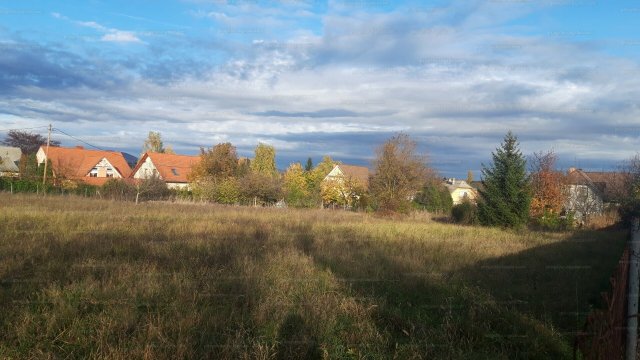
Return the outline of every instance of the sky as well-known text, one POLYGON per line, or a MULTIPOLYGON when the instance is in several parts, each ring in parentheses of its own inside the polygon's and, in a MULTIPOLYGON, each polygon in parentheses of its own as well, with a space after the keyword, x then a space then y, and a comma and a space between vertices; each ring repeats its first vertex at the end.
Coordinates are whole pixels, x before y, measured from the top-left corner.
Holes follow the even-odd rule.
POLYGON ((446 177, 464 177, 471 169, 477 178, 508 130, 515 132, 525 155, 552 149, 559 155, 561 169, 575 166, 592 170, 612 170, 640 150, 640 1, 555 0, 413 1, 369 0, 196 0, 166 1, 150 0, 16 1, 0 0, 0 139, 8 129, 23 129, 44 134, 49 123, 75 138, 54 131, 53 137, 65 146, 88 144, 138 155, 149 131, 161 131, 165 145, 171 145, 178 154, 197 154, 201 148, 224 142, 234 143, 240 156, 250 156, 259 142, 275 146, 279 169, 312 156, 316 163, 325 155, 349 164, 370 165, 378 145, 399 132, 409 134, 429 157, 429 164, 446 177))

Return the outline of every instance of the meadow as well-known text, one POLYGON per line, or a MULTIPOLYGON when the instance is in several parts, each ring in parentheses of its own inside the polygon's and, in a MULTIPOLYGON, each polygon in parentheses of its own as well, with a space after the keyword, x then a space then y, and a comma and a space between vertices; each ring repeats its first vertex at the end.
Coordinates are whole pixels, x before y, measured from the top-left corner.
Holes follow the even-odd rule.
POLYGON ((190 359, 207 358, 240 359, 388 359, 453 359, 573 358, 573 334, 581 329, 590 307, 597 305, 622 252, 627 233, 621 230, 550 233, 461 226, 438 222, 424 214, 394 219, 344 211, 276 209, 171 203, 131 203, 58 196, 0 195, 0 358, 190 359))

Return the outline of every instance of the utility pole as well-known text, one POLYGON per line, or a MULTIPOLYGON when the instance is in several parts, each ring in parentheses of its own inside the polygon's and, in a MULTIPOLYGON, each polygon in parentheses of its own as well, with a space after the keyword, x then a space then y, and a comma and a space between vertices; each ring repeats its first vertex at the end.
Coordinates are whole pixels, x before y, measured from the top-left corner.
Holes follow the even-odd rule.
POLYGON ((45 157, 44 171, 43 178, 43 185, 47 184, 46 183, 47 172, 48 162, 48 156, 50 144, 52 128, 52 124, 49 124, 48 135, 46 148, 45 157))

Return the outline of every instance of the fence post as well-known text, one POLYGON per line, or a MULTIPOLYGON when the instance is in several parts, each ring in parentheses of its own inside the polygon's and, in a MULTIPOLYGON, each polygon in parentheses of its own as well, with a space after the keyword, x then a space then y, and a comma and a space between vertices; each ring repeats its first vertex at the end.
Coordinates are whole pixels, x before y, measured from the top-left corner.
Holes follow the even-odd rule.
POLYGON ((629 283, 628 290, 627 325, 626 360, 635 360, 637 352, 638 322, 638 304, 640 285, 639 279, 640 261, 640 236, 639 219, 635 218, 633 221, 631 238, 630 239, 629 266, 629 283))

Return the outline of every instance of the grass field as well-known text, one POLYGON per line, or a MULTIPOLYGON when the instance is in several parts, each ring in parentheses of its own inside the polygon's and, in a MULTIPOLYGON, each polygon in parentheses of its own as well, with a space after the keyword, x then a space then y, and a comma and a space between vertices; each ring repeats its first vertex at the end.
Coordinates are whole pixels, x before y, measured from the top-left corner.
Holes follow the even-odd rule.
POLYGON ((457 226, 435 222, 425 216, 396 220, 340 211, 267 209, 160 203, 135 204, 67 197, 43 197, 0 194, 0 358, 85 358, 130 359, 255 358, 259 359, 316 358, 435 358, 458 359, 571 358, 573 333, 582 326, 586 313, 599 299, 620 256, 626 234, 621 231, 579 232, 562 234, 506 231, 497 229, 457 226))

